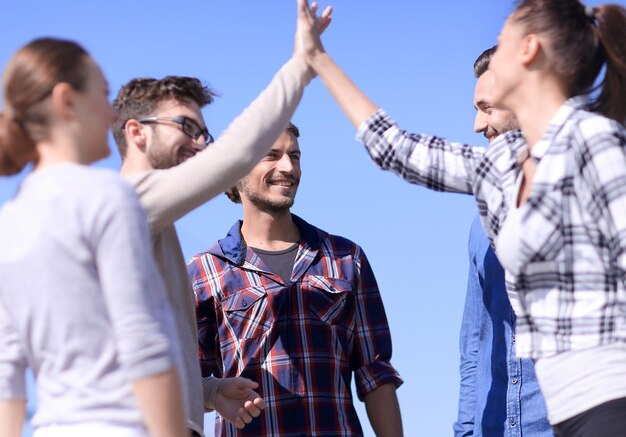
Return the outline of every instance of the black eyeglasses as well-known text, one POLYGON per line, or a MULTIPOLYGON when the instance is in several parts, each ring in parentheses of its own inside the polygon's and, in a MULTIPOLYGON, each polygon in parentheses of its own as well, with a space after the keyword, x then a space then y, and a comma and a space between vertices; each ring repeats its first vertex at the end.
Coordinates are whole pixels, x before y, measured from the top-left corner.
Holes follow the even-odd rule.
POLYGON ((180 115, 182 116, 168 117, 148 117, 137 119, 136 121, 143 124, 156 123, 163 121, 167 121, 175 123, 181 126, 182 132, 196 141, 200 136, 204 136, 206 146, 214 142, 214 138, 210 133, 207 128, 203 128, 193 119, 180 115))

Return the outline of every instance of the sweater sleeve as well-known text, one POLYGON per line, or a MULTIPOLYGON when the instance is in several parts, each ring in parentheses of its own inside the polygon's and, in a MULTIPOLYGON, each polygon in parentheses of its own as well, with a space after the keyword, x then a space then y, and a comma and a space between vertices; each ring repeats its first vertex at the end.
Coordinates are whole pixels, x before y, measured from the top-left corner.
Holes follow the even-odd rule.
POLYGON ((152 254, 145 215, 131 187, 116 178, 115 183, 108 183, 105 199, 95 211, 93 239, 97 267, 105 304, 111 323, 120 362, 129 380, 145 377, 163 372, 172 367, 174 349, 177 345, 171 311, 162 280, 152 254))
POLYGON ((8 314, 4 306, 0 303, 0 401, 5 400, 26 399, 25 377, 25 373, 27 365, 18 334, 12 325, 8 314))
POLYGON ((303 61, 293 58, 282 67, 265 90, 237 117, 215 142, 192 158, 179 165, 169 169, 152 171, 128 176, 129 180, 135 185, 142 204, 147 211, 150 228, 153 234, 157 233, 191 211, 232 186, 256 165, 287 126, 303 94, 303 89, 313 78, 311 71, 303 61))

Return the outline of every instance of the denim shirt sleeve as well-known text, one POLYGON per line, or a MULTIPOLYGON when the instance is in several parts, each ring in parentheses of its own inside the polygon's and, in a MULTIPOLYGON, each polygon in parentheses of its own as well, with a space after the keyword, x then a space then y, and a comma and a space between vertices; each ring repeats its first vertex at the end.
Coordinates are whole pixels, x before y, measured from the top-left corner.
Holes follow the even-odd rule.
POLYGON ((474 435, 477 389, 477 371, 479 347, 480 325, 482 306, 482 295, 475 250, 471 238, 468 246, 469 256, 469 267, 467 289, 460 334, 460 389, 457 420, 453 425, 455 437, 462 437, 474 435))

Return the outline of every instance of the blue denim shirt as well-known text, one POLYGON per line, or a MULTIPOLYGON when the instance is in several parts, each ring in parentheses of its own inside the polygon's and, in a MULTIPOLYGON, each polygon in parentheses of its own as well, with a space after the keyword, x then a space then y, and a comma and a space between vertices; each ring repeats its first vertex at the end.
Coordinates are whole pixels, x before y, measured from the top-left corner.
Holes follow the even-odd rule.
POLYGON ((469 242, 470 266, 466 299, 461 329, 460 342, 461 361, 460 366, 461 380, 458 419, 454 426, 455 436, 511 437, 552 436, 552 431, 547 419, 546 407, 536 379, 533 362, 529 359, 516 359, 515 354, 515 315, 507 296, 504 283, 504 272, 493 251, 477 216, 471 227, 469 242))

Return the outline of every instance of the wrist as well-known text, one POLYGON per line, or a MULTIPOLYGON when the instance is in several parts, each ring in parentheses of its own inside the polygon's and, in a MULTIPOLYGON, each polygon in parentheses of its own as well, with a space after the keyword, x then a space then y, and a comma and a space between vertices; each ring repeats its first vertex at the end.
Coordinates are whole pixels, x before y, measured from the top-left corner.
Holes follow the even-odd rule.
POLYGON ((327 52, 320 50, 306 57, 306 61, 310 68, 312 68, 318 75, 319 72, 324 66, 327 62, 329 58, 327 52))

